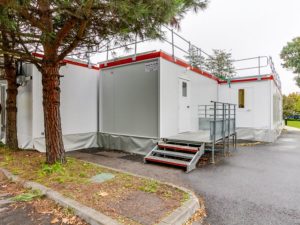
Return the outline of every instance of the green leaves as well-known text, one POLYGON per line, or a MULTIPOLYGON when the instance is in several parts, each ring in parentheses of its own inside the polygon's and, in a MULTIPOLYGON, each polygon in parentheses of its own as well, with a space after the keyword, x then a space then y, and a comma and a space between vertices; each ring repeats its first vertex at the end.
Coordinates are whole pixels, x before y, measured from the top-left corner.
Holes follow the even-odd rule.
POLYGON ((298 37, 294 39, 293 38, 292 42, 288 42, 286 46, 282 49, 280 56, 283 61, 284 61, 283 66, 284 67, 293 71, 293 73, 297 74, 297 77, 296 75, 295 80, 298 86, 300 87, 300 37, 298 37))

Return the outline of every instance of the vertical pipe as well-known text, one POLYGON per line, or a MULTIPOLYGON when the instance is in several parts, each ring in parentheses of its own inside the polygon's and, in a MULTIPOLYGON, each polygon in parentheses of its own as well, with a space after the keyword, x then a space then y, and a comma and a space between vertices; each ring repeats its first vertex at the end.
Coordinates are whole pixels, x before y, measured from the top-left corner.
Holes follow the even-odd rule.
POLYGON ((99 70, 99 73, 97 75, 97 97, 96 101, 97 111, 96 110, 97 114, 97 134, 96 138, 97 146, 101 147, 100 146, 99 136, 100 134, 100 88, 101 76, 100 78, 101 74, 101 70, 99 70))

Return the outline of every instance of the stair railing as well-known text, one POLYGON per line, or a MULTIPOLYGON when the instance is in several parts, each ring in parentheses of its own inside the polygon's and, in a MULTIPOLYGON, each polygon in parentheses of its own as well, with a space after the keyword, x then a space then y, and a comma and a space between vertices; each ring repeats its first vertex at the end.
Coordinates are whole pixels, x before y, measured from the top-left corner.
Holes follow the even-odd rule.
POLYGON ((225 152, 226 146, 229 152, 230 144, 230 139, 232 136, 234 148, 236 145, 236 106, 235 104, 213 101, 210 102, 213 104, 207 105, 199 105, 198 108, 199 126, 199 130, 209 130, 210 134, 212 159, 212 163, 215 163, 215 156, 216 144, 222 141, 223 147, 223 152, 225 156, 225 152))

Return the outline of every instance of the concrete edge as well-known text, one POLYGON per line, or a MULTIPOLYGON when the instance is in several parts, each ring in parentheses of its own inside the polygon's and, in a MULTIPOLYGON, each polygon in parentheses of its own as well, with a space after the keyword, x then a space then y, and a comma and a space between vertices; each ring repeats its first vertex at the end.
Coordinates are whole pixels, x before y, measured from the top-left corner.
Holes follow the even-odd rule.
POLYGON ((127 174, 133 176, 155 181, 161 184, 164 184, 180 190, 189 194, 189 200, 188 200, 181 206, 164 218, 157 224, 159 225, 181 225, 188 221, 198 209, 201 209, 201 207, 198 199, 194 193, 190 190, 186 188, 170 183, 161 181, 159 180, 144 176, 136 174, 123 170, 110 167, 99 164, 92 162, 79 159, 75 158, 78 160, 86 163, 86 162, 94 165, 97 166, 117 172, 127 174))
POLYGON ((120 223, 113 219, 97 211, 78 202, 69 198, 64 197, 64 196, 57 192, 38 183, 23 180, 18 176, 14 175, 7 170, 2 168, 0 168, 0 172, 1 170, 7 178, 12 180, 13 181, 21 183, 24 187, 34 189, 32 190, 37 190, 41 191, 44 195, 51 199, 58 204, 64 207, 66 207, 71 208, 74 212, 74 214, 85 220, 88 223, 92 225, 121 225, 120 223))

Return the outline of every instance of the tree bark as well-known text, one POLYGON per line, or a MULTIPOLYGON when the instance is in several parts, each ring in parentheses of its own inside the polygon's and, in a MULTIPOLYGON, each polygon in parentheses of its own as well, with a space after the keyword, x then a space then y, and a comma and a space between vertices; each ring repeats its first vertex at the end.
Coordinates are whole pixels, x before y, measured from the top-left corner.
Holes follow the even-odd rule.
POLYGON ((18 149, 17 128, 17 101, 18 87, 16 81, 16 70, 14 66, 11 61, 10 65, 8 67, 6 63, 5 70, 5 77, 7 81, 7 88, 6 93, 7 91, 6 108, 6 133, 5 131, 6 137, 6 144, 9 148, 14 149, 18 149))
POLYGON ((44 122, 45 133, 46 149, 46 162, 49 164, 53 164, 57 162, 65 163, 65 152, 62 137, 61 121, 60 112, 60 87, 59 66, 54 64, 55 65, 46 65, 42 66, 42 74, 43 96, 44 122))

